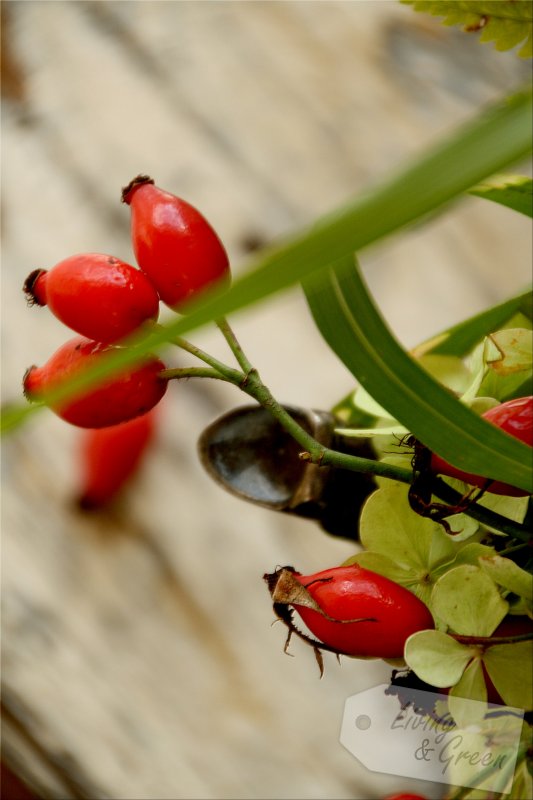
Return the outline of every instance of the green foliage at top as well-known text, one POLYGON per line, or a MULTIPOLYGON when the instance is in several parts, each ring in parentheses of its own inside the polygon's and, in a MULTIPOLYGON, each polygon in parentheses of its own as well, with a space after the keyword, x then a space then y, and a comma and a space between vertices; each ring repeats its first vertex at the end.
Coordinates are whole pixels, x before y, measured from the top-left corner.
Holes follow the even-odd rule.
POLYGON ((442 21, 444 25, 461 25, 465 32, 474 33, 481 32, 480 42, 493 42, 498 51, 508 50, 522 43, 518 55, 525 58, 533 56, 533 5, 529 2, 517 2, 513 0, 492 0, 488 2, 480 0, 461 1, 457 0, 401 0, 402 3, 412 5, 415 11, 426 12, 433 15, 444 17, 442 21))

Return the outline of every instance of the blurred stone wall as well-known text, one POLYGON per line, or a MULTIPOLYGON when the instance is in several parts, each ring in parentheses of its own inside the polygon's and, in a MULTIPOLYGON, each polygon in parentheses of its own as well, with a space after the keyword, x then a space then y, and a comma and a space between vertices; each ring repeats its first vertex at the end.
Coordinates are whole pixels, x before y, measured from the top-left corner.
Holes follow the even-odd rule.
MULTIPOLYGON (((306 573, 341 562, 353 551, 351 543, 328 537, 312 524, 241 503, 210 482, 197 462, 196 440, 203 428, 219 414, 245 401, 232 387, 190 382, 173 387, 162 405, 159 440, 137 481, 110 512, 85 517, 76 511, 78 431, 43 411, 3 441, 3 653, 4 759, 45 798, 373 798, 418 783, 369 773, 337 742, 344 700, 356 691, 388 679, 390 668, 378 661, 327 660, 325 677, 320 682, 312 653, 295 641, 291 659, 282 654, 285 632, 275 625, 262 574, 280 564, 295 564, 306 573)), ((393 2, 39 2, 3 2, 3 113, 2 122, 3 402, 19 401, 21 376, 28 365, 42 362, 70 335, 46 309, 27 308, 20 288, 27 274, 77 252, 108 252, 131 262, 128 210, 119 203, 120 188, 137 172, 151 173, 159 185, 188 199, 203 211, 225 241, 237 274, 248 267, 252 250, 296 231, 372 184, 525 78, 527 65, 393 2)), ((362 255, 367 279, 395 333, 409 346, 522 288, 530 276, 531 250, 527 225, 508 211, 470 197, 433 221, 362 255)), ((232 322, 253 363, 281 401, 326 409, 353 387, 351 377, 322 343, 297 289, 236 315, 232 322)), ((227 354, 216 330, 205 328, 190 338, 219 357, 227 354)), ((164 355, 172 365, 187 362, 169 349, 164 355)), ((440 797, 440 787, 421 787, 428 796, 440 797)))

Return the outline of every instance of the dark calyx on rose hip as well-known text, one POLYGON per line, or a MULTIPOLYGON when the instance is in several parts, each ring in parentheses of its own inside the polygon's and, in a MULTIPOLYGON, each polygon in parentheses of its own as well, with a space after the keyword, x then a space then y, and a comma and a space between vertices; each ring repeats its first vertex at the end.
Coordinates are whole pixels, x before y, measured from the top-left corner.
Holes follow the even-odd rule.
POLYGON ((108 343, 115 342, 131 334, 146 322, 156 322, 159 312, 159 297, 151 282, 142 271, 113 256, 97 253, 85 253, 70 256, 57 264, 49 270, 37 269, 28 276, 23 287, 30 304, 47 305, 55 316, 70 328, 80 334, 96 341, 108 343))
POLYGON ((184 200, 155 186, 153 179, 145 175, 138 175, 122 190, 122 201, 130 206, 132 245, 138 265, 154 285, 162 301, 175 310, 180 310, 189 301, 208 288, 227 285, 230 279, 229 259, 223 245, 215 231, 199 211, 184 200))

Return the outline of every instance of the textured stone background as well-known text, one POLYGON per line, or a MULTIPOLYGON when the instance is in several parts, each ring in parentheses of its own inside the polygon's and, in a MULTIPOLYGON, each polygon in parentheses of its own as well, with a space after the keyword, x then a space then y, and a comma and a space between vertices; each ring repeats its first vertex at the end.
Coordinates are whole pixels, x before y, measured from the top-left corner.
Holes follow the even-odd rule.
MULTIPOLYGON (((261 574, 280 564, 296 564, 307 573, 339 562, 352 552, 350 544, 324 536, 315 526, 238 502, 208 480, 198 463, 194 446, 199 433, 217 415, 242 402, 233 388, 191 383, 171 390, 162 409, 160 440, 137 482, 110 513, 85 518, 75 511, 77 431, 44 412, 5 440, 3 480, 3 656, 4 758, 45 798, 371 798, 418 783, 369 773, 337 743, 343 704, 348 695, 387 679, 391 670, 380 662, 327 660, 325 679, 319 681, 312 653, 294 642, 292 660, 282 653, 284 631, 275 625, 261 574)), ((31 269, 50 266, 74 252, 101 251, 131 260, 127 209, 119 203, 120 187, 141 170, 201 208, 225 240, 237 273, 245 268, 251 243, 268 242, 303 227, 373 182, 522 80, 528 66, 391 2, 3 2, 3 402, 18 400, 23 369, 46 358, 69 334, 45 309, 27 309, 19 287, 31 269)), ((363 255, 368 280, 390 324, 402 341, 410 345, 519 289, 527 282, 532 257, 527 225, 510 212, 470 198, 438 219, 363 255)), ((280 400, 325 409, 351 388, 351 377, 329 352, 314 329, 300 294, 296 289, 233 318, 233 324, 254 363, 280 400)), ((215 331, 204 329, 193 340, 221 357, 226 351, 215 331)), ((423 790, 438 798, 439 786, 423 790)))

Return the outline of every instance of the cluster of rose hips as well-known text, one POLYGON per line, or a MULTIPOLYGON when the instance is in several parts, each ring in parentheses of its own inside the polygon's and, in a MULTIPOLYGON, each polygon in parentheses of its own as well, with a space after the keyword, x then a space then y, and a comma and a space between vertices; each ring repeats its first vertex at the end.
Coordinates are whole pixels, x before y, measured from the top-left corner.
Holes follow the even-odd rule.
MULTIPOLYGON (((30 304, 48 307, 57 318, 79 335, 62 345, 42 367, 32 366, 26 372, 23 382, 25 396, 34 402, 46 398, 47 394, 85 369, 97 364, 108 354, 122 347, 121 341, 143 327, 148 328, 157 321, 160 301, 180 312, 188 302, 209 287, 230 281, 229 259, 219 237, 200 212, 184 200, 158 188, 149 176, 139 175, 124 188, 121 199, 130 206, 132 244, 139 269, 113 256, 98 253, 78 254, 65 259, 49 270, 37 269, 26 278, 24 289, 30 304)), ((82 503, 88 506, 104 504, 115 493, 136 464, 152 435, 154 421, 152 411, 166 393, 167 381, 162 373, 166 366, 158 357, 148 356, 134 366, 123 370, 94 389, 86 390, 69 400, 49 403, 52 410, 69 423, 89 430, 84 441, 85 487, 82 503)))
MULTIPOLYGON (((118 348, 124 347, 122 340, 157 321, 160 300, 177 312, 185 310, 188 302, 210 286, 229 282, 229 260, 220 239, 204 217, 187 202, 155 186, 150 177, 139 175, 124 188, 121 199, 130 206, 132 242, 138 269, 112 256, 93 253, 71 256, 49 270, 34 270, 23 285, 30 303, 48 307, 63 323, 81 335, 62 345, 43 367, 30 367, 24 378, 24 391, 29 400, 45 398, 50 391, 118 348)), ((287 625, 290 632, 312 644, 321 665, 320 649, 358 657, 402 658, 407 638, 418 631, 435 627, 429 608, 408 590, 389 579, 356 565, 327 569, 308 577, 287 566, 266 577, 276 613, 287 625), (318 641, 314 641, 293 624, 293 608, 318 641)), ((63 420, 88 430, 83 443, 84 483, 82 506, 91 507, 105 505, 135 468, 154 431, 154 410, 168 388, 162 360, 148 355, 141 363, 123 370, 94 389, 86 390, 71 400, 51 403, 51 407, 63 420)), ((488 421, 533 447, 533 397, 506 401, 483 415, 488 421)), ((452 476, 492 493, 523 495, 522 490, 466 473, 429 452, 427 460, 428 473, 452 476)))

